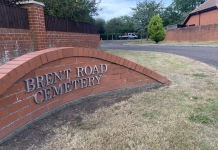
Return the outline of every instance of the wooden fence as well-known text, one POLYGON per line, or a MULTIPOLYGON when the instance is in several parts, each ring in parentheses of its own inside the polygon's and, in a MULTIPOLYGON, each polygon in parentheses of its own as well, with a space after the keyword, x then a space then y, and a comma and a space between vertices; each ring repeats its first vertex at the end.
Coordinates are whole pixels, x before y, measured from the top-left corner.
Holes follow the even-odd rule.
POLYGON ((98 32, 98 26, 92 24, 81 22, 77 22, 73 20, 57 17, 52 16, 48 15, 45 15, 45 20, 46 30, 49 31, 54 31, 69 32, 86 33, 93 34, 97 34, 98 32))
POLYGON ((7 28, 24 29, 29 29, 28 14, 26 9, 19 8, 17 7, 13 7, 1 4, 0 5, 0 28, 7 28))

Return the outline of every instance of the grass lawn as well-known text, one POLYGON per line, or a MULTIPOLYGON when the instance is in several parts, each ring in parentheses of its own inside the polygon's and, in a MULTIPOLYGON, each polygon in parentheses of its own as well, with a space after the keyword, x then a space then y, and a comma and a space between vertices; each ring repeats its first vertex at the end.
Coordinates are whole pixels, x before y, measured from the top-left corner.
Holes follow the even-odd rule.
MULTIPOLYGON (((216 41, 207 41, 203 42, 205 41, 199 42, 170 42, 162 41, 157 44, 165 45, 165 44, 168 45, 176 45, 174 44, 179 45, 205 45, 205 46, 207 45, 218 46, 218 42, 216 41)), ((126 44, 135 45, 141 45, 152 44, 156 44, 154 41, 143 39, 142 42, 139 38, 138 40, 134 40, 132 41, 126 42, 126 44)))
MULTIPOLYGON (((57 134, 53 137, 52 143, 46 143, 42 149, 91 150, 144 150, 148 149, 153 150, 172 150, 176 149, 181 150, 213 150, 218 149, 218 70, 215 68, 200 62, 183 57, 170 54, 149 52, 117 51, 106 51, 125 58, 135 62, 156 71, 165 76, 172 81, 171 85, 154 90, 137 94, 123 102, 115 104, 107 108, 101 108, 91 114, 84 114, 82 117, 83 119, 81 124, 73 128, 70 123, 66 124, 54 132, 57 134)), ((33 147, 29 149, 34 149, 34 145, 33 147)))

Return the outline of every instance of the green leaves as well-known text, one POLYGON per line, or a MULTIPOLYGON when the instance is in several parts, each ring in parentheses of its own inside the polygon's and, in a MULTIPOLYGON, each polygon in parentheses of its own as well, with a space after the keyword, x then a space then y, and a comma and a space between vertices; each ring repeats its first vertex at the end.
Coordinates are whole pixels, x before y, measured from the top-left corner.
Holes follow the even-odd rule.
POLYGON ((147 26, 148 28, 149 21, 153 15, 160 14, 163 8, 162 3, 162 2, 157 3, 153 0, 149 1, 145 0, 147 1, 137 3, 137 4, 136 8, 132 8, 133 12, 133 16, 134 28, 139 32, 137 33, 142 33, 146 31, 147 31, 147 26))
POLYGON ((160 41, 164 40, 164 39, 166 35, 164 27, 163 29, 163 25, 162 21, 163 22, 159 15, 156 15, 152 17, 150 21, 148 26, 148 30, 149 36, 151 40, 156 42, 157 44, 160 41))
POLYGON ((92 23, 94 22, 93 16, 94 16, 98 15, 97 10, 99 9, 98 6, 99 2, 100 4, 100 0, 99 1, 95 0, 37 0, 42 2, 46 5, 45 14, 53 15, 54 16, 68 18, 72 19, 76 21, 80 21, 92 23))
POLYGON ((106 33, 118 33, 133 32, 134 30, 133 25, 133 21, 131 17, 127 16, 120 16, 122 17, 114 18, 112 19, 107 22, 105 27, 106 33))

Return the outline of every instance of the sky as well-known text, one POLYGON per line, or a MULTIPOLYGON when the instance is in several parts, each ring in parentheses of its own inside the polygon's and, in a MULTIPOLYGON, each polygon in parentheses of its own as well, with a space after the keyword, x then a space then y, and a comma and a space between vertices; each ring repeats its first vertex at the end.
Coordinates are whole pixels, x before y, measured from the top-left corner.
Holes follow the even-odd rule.
MULTIPOLYGON (((131 7, 132 8, 136 7, 136 3, 141 1, 141 2, 145 0, 101 0, 100 7, 103 10, 99 11, 99 16, 95 17, 97 18, 101 18, 107 21, 115 17, 119 17, 125 15, 129 15, 129 17, 132 13, 131 7)), ((162 1, 166 7, 167 6, 172 3, 172 0, 163 0, 162 1)), ((156 0, 156 2, 160 2, 161 0, 156 0)))

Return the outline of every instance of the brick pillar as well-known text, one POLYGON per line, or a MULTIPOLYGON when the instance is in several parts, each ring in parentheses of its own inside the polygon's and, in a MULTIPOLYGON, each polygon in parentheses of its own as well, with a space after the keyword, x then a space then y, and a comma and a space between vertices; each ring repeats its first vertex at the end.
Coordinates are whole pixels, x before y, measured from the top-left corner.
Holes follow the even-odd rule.
POLYGON ((40 2, 37 2, 33 0, 28 0, 30 1, 23 1, 18 3, 20 3, 22 8, 26 8, 28 11, 28 13, 29 27, 32 32, 33 36, 34 43, 35 49, 36 51, 40 50, 45 49, 47 48, 46 33, 45 25, 44 12, 44 4, 40 2))

